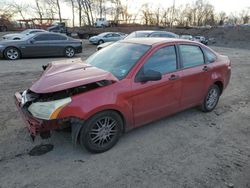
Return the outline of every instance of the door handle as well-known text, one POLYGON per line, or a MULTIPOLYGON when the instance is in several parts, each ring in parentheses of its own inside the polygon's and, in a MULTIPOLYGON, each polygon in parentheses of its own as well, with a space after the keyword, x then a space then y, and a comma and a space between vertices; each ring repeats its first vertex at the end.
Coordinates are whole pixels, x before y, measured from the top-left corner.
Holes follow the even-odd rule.
POLYGON ((176 80, 180 77, 177 75, 171 75, 169 79, 170 80, 176 80))
POLYGON ((208 66, 204 66, 202 70, 207 71, 209 70, 209 67, 208 66))

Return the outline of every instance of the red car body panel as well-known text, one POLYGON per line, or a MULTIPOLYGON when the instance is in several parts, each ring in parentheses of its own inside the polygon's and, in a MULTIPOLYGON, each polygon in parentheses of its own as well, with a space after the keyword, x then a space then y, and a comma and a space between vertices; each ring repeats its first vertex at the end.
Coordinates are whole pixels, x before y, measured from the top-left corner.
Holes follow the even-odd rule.
POLYGON ((61 119, 69 117, 76 117, 85 121, 98 112, 105 110, 114 110, 120 113, 124 120, 125 124, 125 131, 156 120, 187 108, 199 105, 203 102, 205 96, 210 86, 217 82, 221 83, 224 89, 228 85, 231 73, 231 65, 229 59, 214 52, 218 56, 215 62, 189 68, 185 69, 179 69, 174 72, 162 75, 162 79, 158 81, 139 82, 135 82, 135 76, 148 58, 157 50, 162 47, 171 45, 186 44, 196 45, 206 49, 207 47, 199 43, 180 40, 174 40, 152 44, 151 49, 144 54, 124 79, 120 80, 116 79, 111 73, 98 69, 82 63, 54 65, 48 68, 41 77, 30 89, 37 93, 44 93, 57 91, 102 80, 110 80, 114 83, 72 96, 72 102, 65 106, 60 112, 57 118, 61 119), (169 80, 173 76, 178 76, 177 80, 169 80), (203 70, 206 65, 207 69, 203 70))
POLYGON ((59 91, 66 89, 75 87, 102 80, 106 80, 117 81, 117 78, 115 77, 110 73, 101 69, 85 64, 81 61, 74 63, 70 62, 64 63, 56 63, 52 65, 51 64, 48 68, 38 80, 31 86, 30 90, 31 90, 37 93, 49 93, 59 91))

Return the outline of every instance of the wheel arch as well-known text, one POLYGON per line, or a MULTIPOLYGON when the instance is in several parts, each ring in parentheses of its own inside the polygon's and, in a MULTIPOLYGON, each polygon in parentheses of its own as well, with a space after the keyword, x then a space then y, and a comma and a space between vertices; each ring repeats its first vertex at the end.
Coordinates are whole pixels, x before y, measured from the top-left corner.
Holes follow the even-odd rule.
MULTIPOLYGON (((105 109, 98 111, 94 113, 85 120, 83 121, 85 122, 89 120, 90 118, 99 113, 107 111, 112 111, 118 114, 121 118, 123 123, 122 128, 122 132, 123 134, 126 130, 126 120, 124 114, 120 111, 116 109, 108 108, 110 109, 105 109)), ((74 130, 74 132, 72 128, 72 141, 75 145, 78 141, 79 143, 80 135, 80 130, 83 128, 84 124, 84 122, 82 125, 78 124, 78 125, 74 130)))
POLYGON ((68 45, 64 47, 64 53, 68 47, 69 49, 69 47, 74 49, 76 52, 76 48, 75 47, 71 45, 68 45))
POLYGON ((218 86, 220 90, 220 96, 222 94, 224 87, 223 82, 219 80, 217 81, 215 81, 214 84, 218 86))
POLYGON ((7 46, 3 51, 4 57, 5 55, 5 53, 8 48, 14 48, 18 50, 20 54, 20 57, 22 57, 22 51, 20 50, 21 49, 16 46, 7 46))

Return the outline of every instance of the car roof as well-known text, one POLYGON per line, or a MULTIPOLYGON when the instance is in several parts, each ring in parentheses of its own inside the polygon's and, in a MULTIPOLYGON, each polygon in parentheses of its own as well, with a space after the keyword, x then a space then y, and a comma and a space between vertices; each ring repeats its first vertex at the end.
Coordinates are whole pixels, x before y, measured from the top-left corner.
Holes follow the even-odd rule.
POLYGON ((125 40, 122 40, 118 42, 125 43, 131 43, 147 45, 157 45, 166 43, 170 43, 181 42, 186 43, 199 44, 199 43, 192 41, 183 39, 169 38, 157 38, 159 37, 155 38, 146 37, 144 38, 133 38, 125 40))
POLYGON ((31 37, 29 38, 35 37, 41 35, 46 35, 53 34, 63 36, 67 38, 70 38, 66 35, 61 33, 49 32, 45 31, 47 32, 41 32, 35 33, 28 35, 31 37))

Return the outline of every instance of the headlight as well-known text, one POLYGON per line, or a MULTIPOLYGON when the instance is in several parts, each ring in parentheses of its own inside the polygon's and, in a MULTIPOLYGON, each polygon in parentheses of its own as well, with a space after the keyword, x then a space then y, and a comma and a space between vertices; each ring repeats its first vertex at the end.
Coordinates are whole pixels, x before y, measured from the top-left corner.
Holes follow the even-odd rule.
POLYGON ((39 118, 40 119, 44 119, 48 120, 52 119, 56 119, 59 113, 63 108, 66 105, 71 102, 71 98, 69 97, 67 98, 58 100, 47 102, 39 102, 33 103, 28 107, 28 111, 35 117, 39 118))

